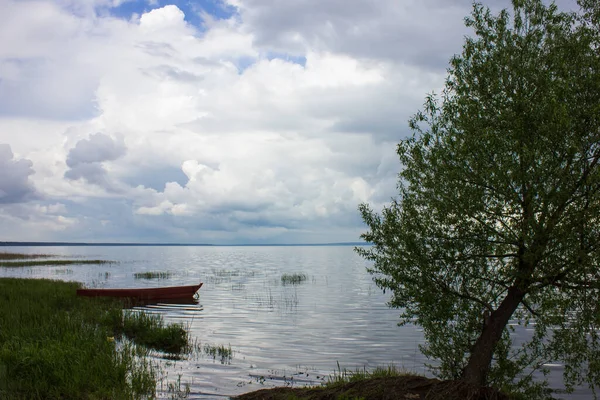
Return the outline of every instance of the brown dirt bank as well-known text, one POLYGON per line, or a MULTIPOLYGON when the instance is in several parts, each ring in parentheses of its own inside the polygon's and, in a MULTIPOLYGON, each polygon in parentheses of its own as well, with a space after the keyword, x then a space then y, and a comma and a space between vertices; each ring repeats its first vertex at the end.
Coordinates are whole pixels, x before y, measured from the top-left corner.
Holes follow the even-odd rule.
POLYGON ((416 376, 401 376, 397 377, 388 377, 374 378, 361 381, 334 385, 327 387, 305 388, 281 388, 265 389, 244 394, 234 399, 241 400, 290 400, 294 399, 311 400, 363 399, 368 400, 422 400, 511 400, 508 396, 503 394, 492 388, 478 388, 459 381, 443 381, 416 376))

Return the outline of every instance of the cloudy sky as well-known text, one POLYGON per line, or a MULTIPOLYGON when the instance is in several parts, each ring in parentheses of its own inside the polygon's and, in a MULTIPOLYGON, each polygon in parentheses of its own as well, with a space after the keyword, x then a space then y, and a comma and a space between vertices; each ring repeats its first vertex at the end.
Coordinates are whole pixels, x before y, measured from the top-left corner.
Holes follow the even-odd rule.
MULTIPOLYGON (((394 195, 399 164, 394 145, 409 134, 406 120, 420 108, 426 94, 442 89, 449 58, 460 51, 466 30, 462 21, 472 8, 469 0, 0 0, 0 241, 172 242, 195 243, 312 243, 356 241, 364 229, 356 208, 363 201, 378 208, 394 195)), ((507 6, 509 1, 487 0, 491 7, 507 6)))

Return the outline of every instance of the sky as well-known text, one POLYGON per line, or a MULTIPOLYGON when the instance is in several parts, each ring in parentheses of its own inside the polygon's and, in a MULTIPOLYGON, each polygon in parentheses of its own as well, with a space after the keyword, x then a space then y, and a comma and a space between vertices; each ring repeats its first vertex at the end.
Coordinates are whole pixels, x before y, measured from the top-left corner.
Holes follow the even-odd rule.
MULTIPOLYGON (((462 22, 472 9, 468 0, 0 0, 0 241, 48 241, 249 244, 274 243, 320 243, 357 241, 366 229, 356 207, 365 201, 378 210, 396 194, 397 173, 402 169, 395 152, 397 143, 411 134, 407 120, 422 107, 426 94, 442 91, 450 56, 460 53, 465 35, 472 35, 462 22)), ((511 5, 507 0, 483 1, 494 9, 511 5)), ((559 5, 574 6, 574 0, 562 0, 559 5)))

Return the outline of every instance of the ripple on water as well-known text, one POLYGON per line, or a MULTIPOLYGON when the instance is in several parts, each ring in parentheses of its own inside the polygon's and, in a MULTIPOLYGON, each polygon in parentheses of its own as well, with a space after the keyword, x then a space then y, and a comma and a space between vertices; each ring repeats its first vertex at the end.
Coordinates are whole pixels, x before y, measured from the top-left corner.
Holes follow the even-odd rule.
MULTIPOLYGON (((79 247, 44 247, 43 252, 64 257, 81 257, 119 261, 110 265, 74 265, 63 271, 46 267, 24 268, 0 268, 0 276, 37 277, 81 281, 87 286, 110 287, 144 287, 182 285, 203 281, 198 304, 156 304, 138 308, 163 315, 168 322, 183 322, 196 346, 196 352, 181 360, 167 360, 156 354, 156 360, 164 366, 164 374, 159 385, 165 392, 169 383, 189 384, 192 398, 221 398, 267 387, 287 385, 313 385, 322 382, 340 366, 350 369, 384 366, 392 363, 423 373, 425 360, 418 350, 418 345, 423 343, 423 331, 410 325, 397 327, 399 311, 387 308, 386 303, 391 298, 375 286, 366 270, 367 262, 356 255, 350 247, 79 247), (135 274, 148 271, 171 272, 164 280, 135 279, 135 274), (283 274, 305 274, 307 279, 293 285, 282 285, 281 278, 283 274), (206 345, 232 349, 230 357, 213 356, 204 351, 206 345)), ((559 377, 562 371, 561 364, 550 364, 551 375, 559 377)), ((5 251, 37 253, 39 248, 20 248, 5 251)), ((566 397, 571 399, 588 398, 590 393, 585 391, 566 397)))

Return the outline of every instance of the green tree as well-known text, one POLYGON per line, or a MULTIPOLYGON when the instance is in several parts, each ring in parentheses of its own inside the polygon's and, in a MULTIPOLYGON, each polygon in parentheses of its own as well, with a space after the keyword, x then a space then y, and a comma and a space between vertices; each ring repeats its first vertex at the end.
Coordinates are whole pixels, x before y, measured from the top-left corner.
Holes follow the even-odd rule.
POLYGON ((600 14, 597 0, 580 0, 580 12, 560 12, 555 5, 545 6, 541 0, 513 0, 513 10, 496 13, 477 3, 465 24, 474 29, 475 37, 465 39, 462 54, 453 56, 442 96, 428 96, 423 108, 409 122, 413 135, 399 143, 397 150, 402 166, 398 185, 399 195, 379 213, 364 203, 359 209, 369 230, 360 237, 374 246, 355 249, 373 264, 370 270, 378 286, 393 293, 390 305, 401 309, 401 323, 415 323, 423 327, 427 344, 420 350, 437 363, 431 366, 441 378, 462 379, 471 383, 542 395, 546 386, 531 377, 534 370, 544 371, 543 364, 556 359, 565 362, 564 378, 567 389, 586 382, 591 388, 600 383, 600 132, 600 14), (511 320, 523 326, 533 326, 533 335, 521 349, 511 347, 511 320))

